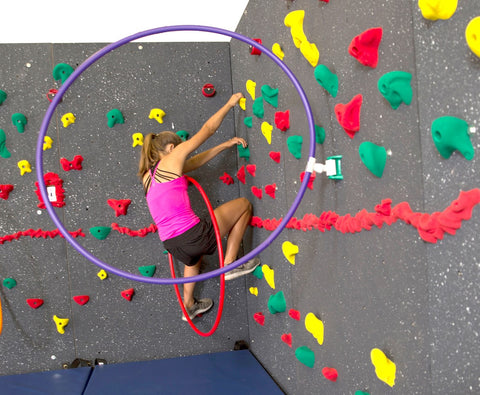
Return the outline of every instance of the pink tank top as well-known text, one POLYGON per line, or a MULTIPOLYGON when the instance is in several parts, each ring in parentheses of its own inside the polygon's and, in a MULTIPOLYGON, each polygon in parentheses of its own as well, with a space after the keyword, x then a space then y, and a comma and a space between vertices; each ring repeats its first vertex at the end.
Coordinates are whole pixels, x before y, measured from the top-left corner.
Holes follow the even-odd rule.
POLYGON ((170 239, 183 233, 197 224, 200 220, 191 207, 190 201, 187 190, 188 188, 188 182, 184 175, 173 180, 161 183, 155 181, 153 176, 151 184, 146 196, 147 204, 153 219, 158 229, 159 236, 162 241, 170 239))

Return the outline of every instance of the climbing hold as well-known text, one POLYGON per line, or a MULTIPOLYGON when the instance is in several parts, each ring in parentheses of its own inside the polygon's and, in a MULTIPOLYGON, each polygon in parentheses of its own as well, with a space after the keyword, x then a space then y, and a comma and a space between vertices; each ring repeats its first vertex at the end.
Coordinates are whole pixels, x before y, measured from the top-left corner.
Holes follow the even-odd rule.
POLYGON ((263 272, 261 266, 257 266, 253 272, 252 273, 253 275, 259 279, 262 279, 263 277, 263 272))
POLYGON ((434 21, 439 19, 444 20, 451 18, 455 12, 457 7, 458 0, 418 0, 418 5, 422 14, 422 16, 426 19, 434 21))
POLYGON ((16 280, 12 278, 6 278, 3 280, 3 284, 6 288, 10 289, 14 288, 17 284, 16 280))
POLYGON ((465 31, 466 42, 470 49, 476 56, 480 57, 480 16, 477 16, 469 22, 465 31))
POLYGON ((262 312, 258 312, 253 315, 254 320, 259 324, 259 325, 264 326, 265 321, 265 317, 263 313, 262 312))
POLYGON ((268 85, 264 85, 261 87, 261 91, 263 99, 272 106, 276 108, 278 107, 278 95, 279 91, 278 88, 273 88, 268 85))
MULTIPOLYGON (((63 181, 56 173, 50 172, 45 174, 44 175, 44 181, 47 188, 48 196, 49 200, 53 206, 58 207, 63 207, 65 204, 64 198, 63 181)), ((38 181, 36 181, 35 184, 36 188, 35 192, 39 200, 39 204, 36 206, 44 210, 46 207, 40 192, 38 181)))
POLYGON ((112 128, 114 125, 119 124, 123 124, 124 120, 123 115, 120 110, 116 109, 111 109, 106 115, 107 119, 108 127, 112 128))
POLYGON ((243 110, 245 111, 246 109, 246 99, 247 98, 243 97, 239 100, 239 107, 243 110))
POLYGON ((308 39, 304 33, 303 26, 303 22, 305 14, 305 10, 297 10, 291 12, 284 17, 284 22, 285 26, 290 27, 292 37, 294 44, 297 48, 300 48, 302 42, 306 41, 308 39))
POLYGON ((84 159, 81 155, 76 155, 73 159, 72 161, 69 161, 65 158, 61 158, 60 161, 62 167, 64 171, 77 170, 82 170, 82 163, 84 159))
POLYGON ((252 186, 251 189, 252 194, 258 198, 258 199, 262 199, 262 195, 263 195, 262 189, 255 186, 252 186))
POLYGON ((202 88, 202 94, 206 97, 211 97, 215 95, 216 91, 214 85, 210 84, 212 83, 206 83, 202 88))
POLYGON ((247 80, 246 85, 246 89, 250 96, 251 96, 252 100, 255 100, 255 92, 256 84, 255 82, 251 80, 247 80))
POLYGON ((263 122, 261 125, 261 130, 263 135, 267 141, 268 144, 271 144, 271 140, 272 136, 273 126, 271 125, 267 122, 263 122))
POLYGON ((253 177, 255 177, 256 173, 256 165, 254 164, 250 164, 246 166, 246 169, 249 174, 253 177))
POLYGON ((126 300, 131 301, 134 294, 134 289, 132 288, 128 289, 127 289, 121 292, 121 296, 126 299, 126 300))
POLYGON ((264 114, 264 110, 263 97, 259 97, 255 99, 253 104, 252 107, 252 111, 254 115, 258 118, 263 118, 264 114))
POLYGON ((31 307, 31 308, 36 309, 40 307, 44 304, 44 300, 39 298, 28 298, 30 299, 26 299, 27 304, 31 307))
POLYGON ((165 116, 165 112, 161 109, 157 108, 155 108, 151 110, 149 114, 149 119, 154 119, 161 124, 163 123, 163 117, 165 116))
POLYGON ((267 305, 270 312, 272 314, 280 313, 285 312, 286 308, 286 302, 283 291, 281 291, 276 294, 272 294, 269 298, 267 305))
POLYGON ((299 311, 294 309, 290 309, 288 313, 291 318, 297 321, 300 321, 301 317, 300 313, 299 311))
POLYGON ((236 176, 238 180, 244 184, 245 184, 246 180, 245 168, 243 165, 237 172, 236 176))
POLYGON ((189 133, 187 131, 183 130, 180 130, 175 133, 180 137, 183 142, 187 141, 189 137, 189 133))
POLYGON ((249 117, 245 117, 243 123, 244 121, 244 123, 247 127, 251 128, 253 124, 252 118, 251 116, 249 117))
POLYGON ((338 373, 336 369, 334 368, 329 367, 325 367, 322 369, 322 373, 325 378, 331 381, 336 382, 336 381, 338 377, 338 373))
POLYGON ((271 151, 269 154, 270 158, 276 162, 276 163, 280 163, 281 157, 281 152, 277 152, 271 151))
POLYGON ((75 297, 74 295, 72 299, 78 304, 81 305, 85 305, 89 300, 90 299, 88 295, 76 295, 75 297))
POLYGON ((13 126, 15 126, 16 127, 18 132, 20 133, 24 133, 26 124, 27 124, 27 119, 24 114, 20 113, 14 113, 11 118, 13 126))
POLYGON ((354 395, 370 395, 368 392, 364 392, 364 391, 357 390, 354 395))
POLYGON ((325 130, 324 128, 317 125, 315 125, 315 140, 317 144, 323 144, 323 143, 325 140, 326 135, 325 130))
POLYGON ((285 55, 279 43, 274 43, 272 47, 272 52, 278 57, 282 60, 283 60, 285 55))
POLYGON ((58 92, 58 90, 53 88, 49 90, 46 95, 47 100, 49 100, 49 102, 52 102, 55 96, 58 92))
POLYGON ((277 188, 275 182, 274 184, 266 185, 265 188, 265 193, 274 199, 276 198, 275 193, 277 188))
POLYGON ((459 118, 451 116, 443 116, 433 121, 431 127, 432 137, 437 149, 443 158, 448 159, 452 155, 453 151, 458 150, 468 161, 474 158, 474 148, 470 139, 469 132, 469 128, 467 122, 459 118))
POLYGON ((108 276, 107 272, 103 269, 101 270, 97 273, 97 276, 101 279, 99 280, 103 280, 107 278, 108 276))
POLYGON ((100 226, 96 226, 98 227, 93 227, 89 229, 89 230, 92 235, 93 236, 99 240, 103 240, 106 239, 110 232, 112 228, 110 227, 100 226))
POLYGON ((249 290, 250 293, 255 296, 258 296, 258 288, 256 287, 250 287, 249 290))
POLYGON ((65 113, 61 118, 62 123, 64 128, 68 127, 71 124, 75 123, 76 118, 73 113, 65 113))
POLYGON ((53 141, 51 137, 47 136, 45 136, 44 139, 43 150, 51 149, 53 141))
POLYGON ((410 73, 402 71, 393 71, 385 74, 378 80, 378 89, 383 96, 390 104, 393 109, 397 109, 402 102, 409 106, 411 102, 413 93, 411 83, 412 76, 410 73))
POLYGON ((282 251, 286 259, 293 265, 295 265, 295 258, 299 251, 299 247, 289 241, 286 241, 282 243, 282 251))
POLYGON ((3 129, 0 129, 0 155, 1 157, 6 159, 10 157, 12 155, 6 147, 6 137, 5 133, 3 129))
POLYGON ((314 353, 309 347, 305 346, 301 346, 296 349, 295 354, 296 357, 298 361, 302 363, 306 366, 312 368, 314 367, 315 359, 315 355, 314 353))
POLYGON ((65 333, 65 329, 64 328, 68 325, 69 321, 69 319, 67 318, 60 318, 55 315, 54 314, 53 319, 57 327, 57 331, 61 334, 63 334, 65 333))
POLYGON ((285 334, 287 333, 283 334, 282 333, 281 340, 285 343, 290 347, 292 347, 292 335, 291 333, 285 334))
POLYGON ((377 348, 373 348, 370 353, 371 361, 375 368, 375 372, 379 380, 384 382, 391 387, 393 387, 395 383, 396 369, 395 363, 388 359, 384 353, 384 352, 377 348))
POLYGON ((54 80, 61 80, 62 84, 64 83, 73 72, 74 70, 70 65, 63 63, 58 63, 54 68, 52 73, 54 80))
POLYGON ((238 143, 237 148, 239 153, 239 157, 242 158, 242 157, 246 159, 248 161, 250 157, 250 151, 248 145, 247 147, 243 147, 243 145, 239 144, 238 143))
MULTIPOLYGON (((308 182, 307 187, 308 188, 312 190, 313 190, 313 183, 316 177, 316 171, 314 171, 311 175, 308 182)), ((302 183, 305 175, 305 172, 302 172, 300 175, 300 180, 302 183)))
POLYGON ((114 199, 109 199, 108 198, 107 203, 111 208, 115 210, 115 216, 117 217, 123 215, 127 215, 127 211, 130 204, 131 204, 131 200, 129 199, 122 199, 118 200, 114 199))
MULTIPOLYGON (((250 46, 250 54, 253 55, 261 55, 261 53, 262 53, 260 49, 254 46, 250 46)), ((259 38, 252 38, 252 40, 260 44, 260 45, 262 44, 262 40, 259 38)))
POLYGON ((337 96, 339 83, 337 75, 330 71, 328 67, 322 64, 319 65, 314 68, 314 75, 316 80, 331 96, 335 98, 337 96))
POLYGON ((219 177, 221 181, 227 185, 232 185, 234 182, 233 178, 228 174, 229 173, 224 172, 223 176, 219 177))
POLYGON ((17 164, 20 170, 20 173, 22 177, 25 173, 29 173, 32 171, 30 163, 26 160, 20 160, 17 164))
POLYGON ((305 320, 305 326, 307 331, 312 334, 319 344, 322 345, 324 340, 324 326, 323 322, 319 319, 312 313, 311 312, 306 315, 305 320))
POLYGON ((282 131, 282 132, 286 132, 289 129, 290 125, 290 112, 291 111, 287 110, 284 112, 280 112, 280 111, 275 113, 274 120, 276 127, 282 131))
POLYGON ((142 133, 134 133, 132 136, 133 144, 132 142, 132 147, 134 147, 139 146, 137 145, 143 146, 143 140, 144 138, 142 133))
POLYGON ((303 137, 299 135, 292 135, 294 136, 289 136, 287 139, 287 146, 289 151, 296 159, 300 159, 301 157, 301 153, 303 141, 303 137))
POLYGON ((142 275, 146 277, 153 277, 154 274, 156 270, 156 266, 154 265, 145 265, 147 266, 142 266, 138 267, 139 270, 141 274, 142 275))
POLYGON ((308 62, 309 62, 312 67, 316 67, 318 63, 319 59, 319 51, 316 45, 316 44, 306 41, 301 43, 300 50, 303 55, 308 62))
POLYGON ((375 27, 367 30, 355 37, 354 37, 349 46, 348 50, 349 54, 358 60, 362 64, 369 67, 374 68, 378 65, 378 49, 382 38, 383 30, 381 27, 375 27))
POLYGON ((356 94, 349 103, 345 104, 340 103, 335 105, 334 109, 337 119, 339 123, 343 128, 349 137, 353 139, 355 135, 360 129, 360 115, 363 98, 362 94, 356 94))
POLYGON ((0 89, 0 106, 5 101, 7 97, 7 93, 4 91, 0 89))
POLYGON ((11 192, 12 190, 13 192, 14 186, 10 184, 0 184, 0 198, 5 199, 3 200, 8 200, 10 191, 11 192))
POLYGON ((385 148, 368 141, 360 143, 359 150, 359 154, 361 160, 367 168, 369 170, 376 176, 380 178, 382 177, 386 162, 387 156, 387 152, 385 148))
POLYGON ((264 277, 268 285, 273 289, 275 289, 274 272, 274 270, 269 267, 269 266, 265 264, 266 265, 262 265, 262 271, 264 275, 264 277))

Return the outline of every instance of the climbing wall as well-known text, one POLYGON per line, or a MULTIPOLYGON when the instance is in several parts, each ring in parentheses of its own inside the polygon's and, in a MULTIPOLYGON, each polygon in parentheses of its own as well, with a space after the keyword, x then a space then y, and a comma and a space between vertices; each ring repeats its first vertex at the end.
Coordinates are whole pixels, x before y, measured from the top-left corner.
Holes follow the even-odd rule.
MULTIPOLYGON (((369 394, 384 393, 478 393, 478 365, 478 261, 479 195, 478 154, 468 157, 478 147, 479 59, 467 46, 464 29, 480 11, 478 1, 460 2, 456 11, 447 0, 440 9, 443 20, 433 21, 425 0, 421 11, 416 1, 250 1, 237 32, 259 40, 279 55, 301 83, 311 104, 316 125, 325 131, 325 140, 316 142, 316 161, 324 163, 329 156, 342 155, 343 180, 335 181, 319 173, 304 196, 295 217, 272 245, 260 254, 263 266, 247 280, 247 298, 251 349, 287 393, 369 394), (440 139, 438 149, 432 137, 432 122, 438 120, 434 129, 440 139), (441 156, 440 150, 455 151, 450 157, 441 156), (453 129, 444 116, 455 117, 453 129), (338 93, 335 87, 334 74, 338 79, 338 93)), ((245 121, 236 132, 250 143, 250 159, 240 158, 239 166, 256 166, 255 178, 247 173, 246 184, 240 184, 242 194, 254 202, 253 248, 265 240, 291 205, 299 189, 301 175, 308 161, 308 127, 302 102, 289 79, 265 54, 256 54, 246 45, 236 41, 231 43, 234 90, 247 92, 246 110, 237 112, 245 121), (274 119, 289 110, 290 127, 284 132, 274 119), (303 137, 300 152, 288 146, 292 136, 303 137), (270 104, 273 90, 278 89, 278 106, 270 104), (275 184, 275 198, 266 191, 275 184), (273 126, 271 137, 265 122, 273 126)))
MULTIPOLYGON (((63 63, 66 73, 104 46, 100 44, 68 44, 62 45, 1 45, 0 89, 8 95, 0 106, 0 127, 5 134, 0 161, 2 192, 0 230, 0 273, 2 284, 0 294, 3 310, 3 331, 0 336, 2 355, 0 375, 58 369, 77 358, 92 360, 100 358, 112 363, 166 358, 232 349, 235 341, 248 337, 245 300, 245 280, 228 284, 222 321, 214 336, 200 339, 182 319, 172 286, 153 285, 132 281, 107 273, 107 277, 99 275, 100 269, 88 261, 55 233, 55 227, 36 196, 35 149, 40 125, 49 104, 46 93, 61 86, 62 81, 53 77, 54 66, 63 63), (25 115, 27 122, 21 134, 10 118, 15 112, 25 115), (53 316, 59 318, 60 334, 53 316), (21 170, 16 164, 28 160, 21 170)), ((155 277, 170 277, 166 255, 157 234, 152 232, 152 223, 136 173, 141 145, 132 137, 165 130, 195 132, 232 95, 229 43, 175 44, 132 43, 108 54, 84 73, 65 94, 48 129, 51 148, 44 150, 44 170, 56 188, 57 214, 83 247, 112 266, 140 276, 140 267, 153 265, 155 277), (110 124, 106 114, 116 108, 124 123, 110 124), (214 82, 216 93, 211 99, 202 95, 202 86, 214 82), (166 113, 163 117, 150 116, 151 109, 161 109, 166 113)), ((204 187, 214 207, 239 195, 238 185, 228 186, 219 179, 224 170, 231 173, 237 166, 235 158, 225 152, 192 176, 204 187)), ((234 113, 230 112, 215 137, 206 144, 207 148, 234 136, 234 113)), ((218 306, 219 281, 214 279, 198 285, 198 295, 211 297, 218 306)), ((214 307, 212 313, 195 321, 200 330, 209 331, 218 308, 214 307)), ((192 202, 199 213, 206 214, 206 208, 198 193, 192 189, 192 202)), ((205 271, 218 267, 218 258, 213 256, 205 261, 205 271)))

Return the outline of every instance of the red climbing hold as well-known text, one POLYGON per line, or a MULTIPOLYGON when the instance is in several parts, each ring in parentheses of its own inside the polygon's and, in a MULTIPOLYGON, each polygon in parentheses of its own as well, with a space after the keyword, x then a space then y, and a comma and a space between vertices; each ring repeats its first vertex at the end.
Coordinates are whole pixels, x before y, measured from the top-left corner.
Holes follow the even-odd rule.
POLYGON ((265 188, 265 193, 270 196, 274 199, 275 199, 276 185, 277 184, 270 184, 272 185, 267 185, 265 188))
POLYGON ((243 165, 237 172, 236 176, 238 180, 244 184, 245 184, 246 181, 245 180, 246 175, 245 172, 245 168, 243 165))
POLYGON ((206 97, 211 97, 215 95, 216 91, 214 87, 211 83, 208 83, 204 85, 202 89, 202 94, 206 97))
POLYGON ((258 312, 254 314, 253 317, 256 322, 262 326, 264 326, 265 321, 265 317, 263 313, 262 312, 258 312))
POLYGON ((252 192, 257 198, 262 199, 263 192, 262 189, 255 186, 252 186, 251 189, 252 192))
POLYGON ((246 169, 249 174, 254 177, 256 176, 256 165, 254 164, 250 164, 246 166, 246 169))
POLYGON ((378 49, 382 38, 383 30, 380 26, 376 28, 368 29, 359 35, 353 38, 349 46, 348 50, 349 54, 358 60, 362 64, 374 68, 377 66, 378 60, 378 49))
POLYGON ((27 304, 31 307, 31 308, 36 309, 43 305, 44 301, 43 299, 37 298, 28 298, 30 299, 26 299, 27 304))
POLYGON ((131 301, 134 294, 134 289, 132 288, 125 290, 121 292, 122 297, 129 301, 131 301))
POLYGON ((345 104, 340 103, 335 106, 334 110, 338 121, 350 138, 354 138, 355 133, 357 133, 360 129, 360 113, 363 97, 361 94, 357 94, 349 103, 345 104))
POLYGON ((322 373, 326 379, 327 379, 334 382, 336 381, 338 377, 338 373, 336 369, 328 367, 324 367, 322 370, 322 373))
POLYGON ((284 343, 285 343, 290 347, 292 347, 292 334, 290 333, 286 334, 282 334, 281 339, 284 343))
MULTIPOLYGON (((44 174, 44 180, 47 191, 49 196, 49 200, 53 207, 63 207, 65 204, 64 199, 63 180, 55 173, 52 172, 44 174), (54 193, 50 193, 50 188, 54 188, 54 193)), ((35 192, 39 198, 40 202, 37 206, 42 209, 45 209, 45 204, 40 193, 38 182, 36 180, 35 185, 37 188, 35 192)))
MULTIPOLYGON (((253 46, 251 46, 251 49, 250 54, 253 55, 261 55, 261 50, 253 46)), ((262 44, 262 40, 259 38, 252 38, 252 40, 260 44, 262 44)))
POLYGON ((115 216, 117 217, 123 215, 127 215, 127 211, 131 201, 130 199, 124 199, 118 200, 112 199, 108 199, 107 202, 110 207, 115 210, 115 216))
POLYGON ((85 305, 89 300, 89 296, 87 295, 75 295, 77 296, 73 296, 73 300, 78 304, 81 305, 85 305))
POLYGON ((8 200, 9 196, 9 194, 14 188, 14 186, 10 184, 0 184, 0 198, 5 199, 3 200, 8 200))
POLYGON ((233 179, 228 173, 224 172, 223 176, 219 177, 220 180, 227 185, 231 185, 234 184, 234 180, 233 179))
POLYGON ((299 321, 301 317, 300 312, 298 310, 290 309, 288 313, 291 318, 295 320, 299 321))
POLYGON ((270 158, 276 162, 276 163, 280 163, 281 157, 281 152, 277 152, 271 151, 269 154, 270 158))
POLYGON ((289 129, 290 125, 290 119, 289 117, 290 113, 288 109, 287 111, 283 112, 276 112, 275 115, 274 119, 276 127, 282 131, 283 132, 287 131, 289 129))
POLYGON ((82 170, 82 163, 84 159, 81 155, 76 155, 73 159, 72 161, 69 161, 65 158, 61 158, 60 161, 62 167, 64 171, 77 170, 82 170))
POLYGON ((51 89, 47 92, 46 96, 50 103, 53 99, 58 92, 58 90, 56 89, 51 89))
MULTIPOLYGON (((310 176, 307 187, 312 190, 313 190, 313 183, 316 177, 316 172, 312 172, 310 176)), ((300 179, 302 183, 305 175, 305 172, 303 172, 300 175, 300 179)))

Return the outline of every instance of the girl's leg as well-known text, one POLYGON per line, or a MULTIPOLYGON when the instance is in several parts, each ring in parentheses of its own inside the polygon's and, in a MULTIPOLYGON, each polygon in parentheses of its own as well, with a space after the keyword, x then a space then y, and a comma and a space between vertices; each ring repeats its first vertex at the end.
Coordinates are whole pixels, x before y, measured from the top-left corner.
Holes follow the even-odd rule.
POLYGON ((214 210, 215 215, 222 238, 228 234, 227 241, 227 247, 225 253, 224 261, 225 265, 229 264, 236 260, 239 249, 245 232, 251 220, 252 214, 252 204, 245 198, 239 198, 228 202, 220 206, 214 210))
MULTIPOLYGON (((194 292, 195 282, 187 283, 183 284, 183 292, 184 296, 183 299, 185 307, 190 308, 194 303, 194 292)), ((200 270, 201 258, 195 265, 191 266, 184 265, 184 277, 191 277, 199 274, 200 270)))

